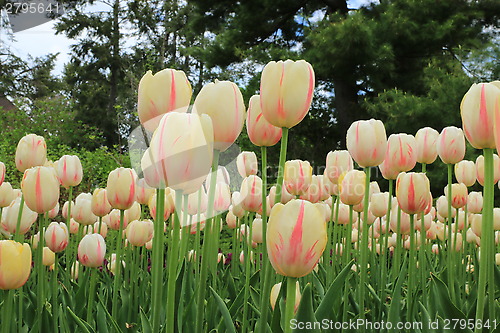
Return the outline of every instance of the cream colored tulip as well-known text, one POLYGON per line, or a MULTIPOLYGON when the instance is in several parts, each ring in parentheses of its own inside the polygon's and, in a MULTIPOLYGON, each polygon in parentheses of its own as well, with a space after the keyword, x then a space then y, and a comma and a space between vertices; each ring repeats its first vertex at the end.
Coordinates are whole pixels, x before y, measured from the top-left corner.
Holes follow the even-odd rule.
POLYGON ((47 149, 45 140, 43 137, 33 134, 29 134, 20 139, 16 151, 15 159, 16 167, 21 173, 28 169, 37 166, 43 166, 46 161, 46 157, 47 149))
POLYGON ((354 160, 360 167, 370 167, 380 165, 384 160, 387 148, 387 138, 384 125, 380 120, 371 119, 353 122, 347 131, 346 143, 347 149, 354 160))
POLYGON ((59 200, 60 188, 59 182, 55 170, 50 167, 36 166, 25 171, 21 185, 22 191, 26 205, 32 210, 40 214, 47 212, 54 208, 59 200))

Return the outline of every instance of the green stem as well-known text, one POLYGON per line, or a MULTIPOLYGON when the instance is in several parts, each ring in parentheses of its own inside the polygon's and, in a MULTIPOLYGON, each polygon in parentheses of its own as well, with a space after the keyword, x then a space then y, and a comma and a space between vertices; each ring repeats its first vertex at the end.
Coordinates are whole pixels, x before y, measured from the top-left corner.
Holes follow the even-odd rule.
POLYGON ((182 209, 182 202, 183 196, 181 191, 177 190, 175 194, 175 208, 176 208, 172 230, 172 236, 169 243, 169 263, 168 268, 167 291, 166 323, 166 332, 174 332, 175 320, 175 293, 177 270, 179 262, 179 241, 181 228, 180 227, 180 213, 182 209))
POLYGON ((409 264, 408 291, 408 295, 407 299, 408 303, 407 308, 407 320, 410 321, 413 319, 413 309, 415 290, 416 262, 415 257, 416 257, 415 252, 415 242, 414 219, 414 214, 410 214, 410 243, 409 264))
POLYGON ((53 270, 52 275, 53 273, 52 280, 52 300, 53 314, 54 328, 59 328, 58 321, 58 305, 59 307, 58 298, 58 270, 59 272, 58 263, 58 253, 55 253, 54 269, 53 270))
MULTIPOLYGON (((18 212, 18 216, 16 226, 15 234, 14 236, 14 240, 18 242, 21 242, 23 236, 22 236, 20 232, 21 222, 24 205, 24 197, 21 193, 21 200, 18 212)), ((2 209, 0 209, 0 221, 1 219, 1 213, 2 209)))
POLYGON ((204 308, 206 288, 208 276, 208 272, 210 245, 210 238, 214 231, 212 227, 213 219, 212 217, 216 182, 219 157, 219 150, 214 150, 212 165, 212 175, 209 190, 207 209, 207 216, 204 239, 202 246, 202 252, 200 276, 197 298, 196 327, 195 332, 201 333, 203 331, 204 321, 203 322, 204 314, 204 308))
POLYGON ((447 221, 448 226, 447 249, 447 257, 448 275, 447 273, 448 281, 448 287, 450 291, 451 298, 453 302, 456 302, 455 288, 454 283, 455 274, 453 265, 454 261, 454 256, 452 234, 452 208, 451 204, 452 198, 452 182, 453 164, 447 164, 447 180, 448 184, 447 191, 448 216, 447 221))
MULTIPOLYGON (((11 324, 12 320, 12 311, 13 297, 15 290, 9 290, 5 292, 7 293, 7 295, 2 310, 3 315, 1 328, 1 332, 4 333, 9 333, 10 331, 11 324)), ((22 318, 18 318, 19 321, 22 318)))
POLYGON ((165 193, 165 189, 156 189, 156 213, 154 225, 154 231, 152 259, 152 314, 151 321, 153 329, 153 332, 160 332, 160 320, 163 280, 162 282, 163 273, 162 275, 164 258, 164 229, 163 225, 165 193))
MULTIPOLYGON (((493 169, 493 149, 483 149, 484 159, 484 177, 482 223, 482 232, 480 258, 478 292, 477 306, 476 311, 476 322, 483 320, 484 313, 486 290, 486 285, 488 284, 488 289, 489 309, 489 319, 495 318, 494 300, 494 294, 495 286, 490 271, 494 262, 494 248, 493 209, 494 194, 493 169)), ((477 325, 475 331, 477 333, 482 331, 477 325)))
MULTIPOLYGON (((380 279, 381 283, 380 292, 380 301, 385 302, 386 297, 387 277, 387 273, 388 267, 387 263, 388 247, 389 227, 391 215, 393 190, 394 180, 389 178, 388 200, 386 217, 385 232, 383 232, 382 225, 382 219, 380 219, 380 235, 382 242, 380 249, 381 261, 381 274, 380 279)), ((379 320, 382 320, 383 311, 383 307, 380 307, 379 320)))
MULTIPOLYGON (((67 213, 66 224, 69 232, 70 229, 71 221, 71 210, 72 194, 73 188, 71 185, 68 190, 68 209, 67 213)), ((69 249, 67 250, 66 250, 64 255, 65 259, 66 267, 70 268, 73 261, 73 255, 75 255, 74 251, 69 250, 71 249, 71 244, 72 236, 70 239, 70 245, 68 245, 69 249)), ((66 277, 67 275, 67 281, 65 281, 69 284, 70 273, 67 272, 66 277)))
POLYGON ((360 250, 360 279, 359 298, 360 318, 363 319, 365 318, 365 296, 366 290, 365 285, 367 282, 367 270, 368 248, 368 209, 369 203, 370 181, 370 174, 371 168, 366 166, 365 171, 366 176, 365 181, 364 207, 364 217, 361 221, 362 225, 362 234, 360 250))
POLYGON ((295 298, 296 290, 296 284, 297 278, 291 277, 287 277, 287 288, 286 292, 285 313, 285 322, 284 333, 292 333, 292 328, 291 321, 294 317, 295 298))
POLYGON ((43 263, 44 234, 45 214, 39 214, 39 240, 38 242, 37 253, 36 270, 38 275, 37 296, 37 313, 38 329, 40 333, 42 330, 42 321, 43 317, 42 314, 43 310, 43 306, 45 302, 44 287, 46 281, 44 276, 45 270, 43 263))
MULTIPOLYGON (((90 270, 90 274, 91 276, 89 289, 88 300, 87 311, 87 315, 86 319, 87 323, 90 323, 92 318, 92 313, 93 313, 96 289, 96 280, 98 272, 96 268, 91 268, 90 270)), ((116 262, 117 267, 119 264, 119 262, 116 262)), ((116 321, 116 316, 115 319, 116 321)))
POLYGON ((286 159, 287 149, 288 135, 289 129, 285 127, 282 128, 282 133, 280 153, 278 173, 277 181, 276 186, 276 190, 275 203, 277 203, 281 201, 284 172, 284 167, 286 159))
POLYGON ((396 239, 396 247, 394 251, 393 263, 392 272, 392 279, 394 282, 398 275, 401 268, 400 266, 401 262, 402 241, 401 232, 401 210, 399 206, 398 206, 397 210, 397 214, 396 239))
POLYGON ((251 252, 252 234, 251 236, 252 231, 252 227, 250 226, 250 222, 253 218, 251 214, 248 214, 246 218, 247 218, 247 224, 246 222, 247 229, 245 230, 244 241, 243 240, 244 246, 245 280, 244 291, 244 301, 243 318, 243 322, 242 333, 246 333, 248 326, 248 308, 250 293, 250 279, 251 271, 250 273, 251 266, 250 268, 251 260, 251 252))
POLYGON ((115 272, 115 276, 113 292, 112 303, 112 317, 116 319, 117 318, 119 306, 118 305, 118 294, 122 284, 121 281, 122 254, 123 240, 122 241, 123 235, 124 215, 125 211, 121 209, 120 212, 120 224, 118 232, 117 247, 116 251, 115 272))

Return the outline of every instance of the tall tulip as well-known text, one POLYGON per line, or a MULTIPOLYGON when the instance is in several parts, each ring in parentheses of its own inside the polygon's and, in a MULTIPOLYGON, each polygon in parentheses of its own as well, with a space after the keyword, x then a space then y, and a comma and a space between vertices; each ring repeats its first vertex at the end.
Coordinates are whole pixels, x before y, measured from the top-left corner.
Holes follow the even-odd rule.
POLYGON ((387 144, 387 149, 386 154, 384 160, 384 165, 385 163, 387 168, 389 163, 392 169, 394 169, 397 173, 402 172, 407 172, 414 168, 416 164, 417 160, 417 144, 415 138, 411 135, 402 133, 400 134, 393 134, 389 136, 387 144))
POLYGON ((454 165, 456 166, 454 168, 456 178, 459 183, 463 183, 464 184, 468 187, 470 187, 474 185, 476 181, 476 166, 474 162, 472 161, 467 160, 463 160, 454 165))
POLYGON ((312 181, 312 167, 308 161, 293 160, 291 161, 286 161, 284 168, 284 185, 289 193, 293 195, 301 195, 306 193, 312 181))
POLYGON ((417 145, 417 162, 424 164, 432 164, 436 159, 438 155, 437 150, 437 140, 440 134, 434 129, 429 127, 425 127, 418 130, 415 136, 415 138, 417 145))
POLYGON ((247 151, 242 151, 237 157, 236 163, 237 165, 238 173, 244 178, 250 175, 256 175, 258 171, 258 165, 256 153, 247 151))
POLYGON ((466 148, 465 143, 465 138, 462 129, 453 126, 449 126, 444 128, 440 134, 438 138, 437 145, 437 150, 438 154, 442 161, 446 164, 455 164, 463 160, 465 153, 466 148))
POLYGON ((120 167, 110 172, 108 176, 106 189, 108 201, 113 208, 124 210, 130 208, 135 201, 135 192, 137 175, 133 169, 120 167))
POLYGON ((24 174, 21 186, 25 202, 30 209, 40 214, 50 211, 51 209, 55 207, 59 199, 60 187, 58 178, 54 169, 50 167, 37 166, 26 170, 24 174))
POLYGON ((247 211, 253 212, 257 212, 261 209, 262 203, 262 198, 261 194, 262 186, 262 182, 261 178, 255 175, 251 175, 244 179, 241 186, 240 193, 240 203, 243 209, 247 211))
MULTIPOLYGON (((479 184, 483 186, 485 185, 485 162, 484 157, 483 155, 479 155, 476 160, 475 167, 475 171, 476 171, 475 175, 479 184)), ((500 159, 498 155, 497 154, 493 154, 493 183, 496 184, 500 179, 500 159)))
POLYGON ((214 138, 214 149, 222 152, 231 146, 241 133, 245 119, 245 104, 241 92, 235 83, 227 81, 217 81, 207 84, 201 89, 196 98, 194 104, 196 113, 200 115, 206 114, 212 118, 214 138))
POLYGON ((423 173, 403 173, 398 176, 396 183, 396 195, 400 209, 409 215, 423 212, 429 204, 429 200, 431 200, 430 191, 430 184, 427 176, 423 173))
POLYGON ((153 75, 151 71, 147 71, 140 81, 138 91, 138 111, 139 119, 146 129, 152 132, 157 128, 162 115, 172 111, 181 109, 188 106, 191 100, 192 90, 191 86, 184 72, 179 70, 171 69, 164 69, 153 75))
MULTIPOLYGON (((16 233, 17 225, 18 223, 21 200, 22 199, 18 198, 13 200, 7 209, 7 212, 4 217, 3 225, 5 229, 11 233, 16 233)), ((21 219, 19 225, 19 234, 23 235, 27 233, 37 218, 37 213, 31 210, 27 205, 23 205, 21 213, 21 219)))
POLYGON ((447 189, 448 185, 444 188, 445 195, 448 201, 451 201, 451 202, 452 207, 456 209, 464 207, 467 203, 468 199, 468 194, 467 187, 462 183, 454 183, 456 184, 452 184, 451 191, 451 200, 448 196, 449 191, 447 189))
POLYGON ((315 83, 315 78, 314 71, 311 65, 303 60, 295 61, 288 60, 276 62, 274 61, 269 62, 264 68, 261 77, 260 91, 261 95, 260 102, 263 115, 270 124, 277 127, 291 128, 298 124, 305 117, 309 110, 312 100, 315 83))
POLYGON ((281 139, 282 133, 282 129, 269 123, 263 115, 261 107, 261 100, 260 95, 255 95, 250 98, 247 114, 246 126, 249 139, 254 145, 264 147, 274 146, 281 139))
POLYGON ((368 167, 377 166, 383 162, 387 148, 387 138, 384 124, 379 120, 371 119, 369 120, 362 120, 352 123, 347 132, 346 142, 348 150, 355 162, 362 167, 368 167))
POLYGON ((72 217, 79 223, 83 225, 90 225, 95 223, 98 217, 93 213, 92 208, 92 202, 93 196, 89 193, 80 193, 75 200, 75 204, 73 208, 72 217))
POLYGON ((79 262, 83 265, 87 267, 100 267, 103 263, 106 251, 106 244, 103 237, 99 234, 90 234, 84 236, 80 242, 78 248, 78 254, 79 262))
POLYGON ((15 159, 16 167, 20 172, 23 172, 27 169, 37 166, 42 166, 46 161, 46 157, 47 149, 45 141, 43 137, 33 134, 29 134, 20 139, 16 151, 15 159))
POLYGON ((91 210, 94 215, 101 217, 106 215, 110 212, 112 207, 111 206, 109 202, 107 197, 107 193, 106 189, 98 188, 96 188, 93 193, 92 195, 91 202, 91 210))
POLYGON ((154 188, 148 185, 145 179, 143 178, 142 178, 137 180, 136 193, 136 199, 138 203, 143 205, 147 205, 151 196, 155 193, 154 188))
POLYGON ((83 170, 82 165, 78 156, 74 155, 63 155, 57 163, 57 174, 62 186, 66 188, 79 185, 82 180, 83 176, 83 170))
POLYGON ((152 239, 154 226, 152 220, 135 220, 129 223, 126 229, 126 236, 131 245, 138 246, 143 246, 152 239))
POLYGON ((365 192, 366 174, 359 170, 351 170, 341 177, 339 193, 341 202, 347 205, 356 205, 360 203, 363 199, 365 192))
POLYGON ((31 270, 32 253, 29 245, 25 243, 23 244, 10 240, 0 240, 0 289, 5 290, 17 289, 24 285, 29 277, 31 270))
POLYGON ((326 161, 325 174, 329 179, 332 183, 337 184, 340 176, 344 173, 349 171, 353 169, 353 161, 351 156, 347 150, 338 150, 336 151, 330 151, 327 155, 326 161))

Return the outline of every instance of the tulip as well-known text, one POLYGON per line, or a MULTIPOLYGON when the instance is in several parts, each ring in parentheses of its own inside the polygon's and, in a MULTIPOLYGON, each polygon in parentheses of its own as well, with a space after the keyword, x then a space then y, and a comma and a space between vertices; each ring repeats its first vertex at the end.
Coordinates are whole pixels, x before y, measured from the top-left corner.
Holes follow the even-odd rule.
POLYGON ((80 224, 73 219, 70 219, 70 225, 69 230, 70 234, 72 234, 76 235, 78 232, 80 224))
POLYGON ((233 214, 239 218, 241 218, 245 215, 245 211, 242 206, 241 204, 242 200, 242 197, 240 192, 237 191, 232 193, 232 200, 231 198, 232 205, 232 209, 233 214))
POLYGON ((241 133, 245 119, 245 104, 241 93, 237 85, 228 81, 217 81, 207 84, 201 89, 196 98, 194 104, 196 113, 200 115, 206 114, 211 118, 213 123, 214 145, 214 149, 222 152, 231 146, 241 133))
POLYGON ((212 171, 208 174, 206 179, 205 182, 205 187, 208 192, 209 190, 212 176, 216 174, 216 177, 215 184, 219 183, 220 182, 227 183, 225 184, 230 185, 230 177, 229 173, 225 167, 223 166, 218 166, 217 173, 213 171, 212 171))
POLYGON ((257 212, 261 209, 262 203, 262 198, 261 194, 262 188, 262 182, 261 178, 255 175, 252 175, 245 178, 241 184, 240 195, 240 203, 242 208, 247 211, 252 212, 257 212))
POLYGON ((34 134, 30 134, 23 137, 19 142, 16 151, 15 159, 16 167, 21 173, 32 167, 45 165, 46 157, 47 150, 45 141, 43 137, 34 134))
POLYGON ((142 178, 137 180, 136 187, 136 200, 139 204, 146 205, 148 204, 150 198, 155 192, 154 188, 153 188, 149 186, 144 178, 142 178))
MULTIPOLYGON (((456 180, 460 183, 462 183, 469 187, 474 185, 476 181, 476 164, 472 161, 467 160, 463 160, 454 165, 456 166, 454 168, 456 180)), ((484 156, 483 159, 484 162, 484 156)))
MULTIPOLYGON (((452 184, 451 191, 452 192, 451 197, 451 203, 452 207, 456 208, 461 208, 465 206, 467 202, 468 198, 468 193, 467 188, 464 183, 459 183, 457 184, 452 184)), ((444 190, 447 200, 450 201, 450 199, 448 196, 448 185, 446 185, 444 190)))
POLYGON ((101 217, 106 215, 110 212, 112 207, 111 206, 109 202, 107 197, 107 193, 106 189, 98 188, 96 188, 93 193, 92 195, 91 202, 91 210, 94 215, 101 217))
POLYGON ((256 218, 253 220, 252 227, 252 241, 259 244, 263 242, 262 225, 262 219, 260 218, 256 218))
POLYGON ((284 168, 284 186, 290 194, 295 195, 301 195, 306 193, 312 181, 312 167, 308 161, 293 160, 291 161, 286 161, 284 168))
POLYGON ((59 202, 58 203, 57 201, 56 206, 49 211, 47 216, 48 216, 49 219, 53 219, 54 218, 58 215, 60 207, 59 202))
MULTIPOLYGON (((334 213, 334 217, 338 215, 338 220, 335 222, 338 224, 345 225, 349 224, 350 220, 349 219, 349 210, 350 210, 349 206, 343 203, 340 203, 338 209, 338 213, 335 209, 334 213)), ((356 221, 358 218, 358 213, 354 211, 353 212, 353 221, 356 221)))
POLYGON ((72 217, 79 223, 83 225, 90 225, 95 223, 97 219, 97 216, 93 214, 92 207, 92 202, 93 196, 89 193, 80 193, 75 200, 75 204, 72 208, 72 217))
POLYGON ((489 83, 480 83, 478 84, 473 84, 464 96, 460 105, 461 115, 464 132, 467 139, 475 149, 495 148, 494 123, 494 118, 495 108, 499 108, 500 89, 493 84, 489 83))
MULTIPOLYGON (((22 199, 18 198, 12 201, 7 210, 6 214, 4 214, 3 228, 7 231, 13 234, 16 233, 17 224, 18 220, 20 204, 22 199)), ((19 233, 23 235, 27 233, 33 224, 37 219, 37 213, 31 210, 27 205, 23 205, 21 216, 20 224, 19 233)))
POLYGON ((197 192, 192 193, 188 195, 188 214, 193 215, 197 215, 195 214, 206 212, 207 208, 208 200, 206 192, 204 188, 204 186, 201 186, 197 192), (201 194, 201 199, 200 197, 201 194), (200 198, 200 203, 199 201, 200 198))
MULTIPOLYGON (((62 211, 61 213, 64 219, 67 219, 68 217, 68 210, 70 203, 69 201, 66 201, 63 206, 62 211)), ((71 203, 71 207, 74 207, 75 204, 72 200, 71 203)), ((72 211, 71 214, 71 218, 73 214, 73 212, 72 211)))
POLYGON ((437 141, 440 134, 434 129, 429 127, 425 127, 418 130, 415 136, 415 138, 417 145, 416 154, 417 152, 417 162, 424 164, 432 164, 436 159, 438 155, 437 150, 437 141))
POLYGON ((237 226, 237 218, 233 213, 231 209, 230 209, 227 214, 226 217, 226 222, 229 229, 235 229, 237 226))
POLYGON ((52 251, 56 253, 60 252, 66 249, 69 241, 69 232, 67 227, 64 223, 52 222, 47 228, 44 236, 47 247, 52 251))
POLYGON ((211 167, 213 155, 213 150, 212 146, 214 133, 210 117, 206 115, 201 115, 172 112, 165 115, 161 121, 151 140, 150 148, 153 161, 156 161, 156 168, 160 171, 161 181, 174 190, 180 190, 185 194, 189 194, 197 191, 205 179, 211 167))
POLYGON ((258 164, 256 154, 253 152, 243 151, 237 156, 237 160, 236 162, 238 171, 240 175, 244 178, 250 175, 256 175, 258 171, 258 164))
MULTIPOLYGON (((120 228, 120 210, 116 209, 113 209, 109 214, 104 217, 103 216, 103 221, 107 224, 110 229, 115 230, 119 230, 120 228)), ((128 225, 129 221, 124 213, 123 226, 125 229, 128 225)))
MULTIPOLYGON (((276 302, 280 293, 282 283, 281 282, 274 285, 271 290, 270 299, 270 303, 273 310, 274 310, 276 302)), ((295 298, 294 311, 296 312, 300 303, 301 297, 299 282, 298 280, 296 283, 296 291, 295 298)))
POLYGON ((9 206, 11 202, 15 199, 15 194, 10 183, 8 182, 3 182, 0 186, 0 207, 5 207, 9 206))
POLYGON ((384 192, 382 193, 375 193, 372 195, 370 204, 369 208, 372 214, 377 217, 382 217, 386 215, 387 214, 389 197, 389 193, 388 192, 384 192))
POLYGON ((228 185, 224 183, 218 183, 217 182, 215 191, 214 210, 217 212, 222 212, 228 210, 229 207, 231 203, 231 195, 229 185, 228 185))
POLYGON ((59 193, 60 189, 59 182, 54 168, 38 166, 26 170, 24 174, 21 186, 22 191, 26 205, 32 210, 40 214, 50 211, 51 209, 55 207, 59 199, 59 193))
POLYGON ((0 240, 0 289, 5 290, 17 289, 24 285, 29 277, 31 271, 32 253, 29 245, 25 243, 23 244, 10 240, 0 240))
POLYGON ((340 180, 340 188, 339 193, 341 202, 347 205, 355 205, 359 204, 363 200, 365 192, 365 186, 366 174, 359 170, 351 170, 344 175, 340 180))
POLYGON ((44 266, 52 266, 55 262, 55 254, 50 248, 46 247, 44 247, 43 250, 43 257, 42 262, 44 266))
POLYGON ((466 149, 465 142, 465 138, 462 129, 453 126, 449 126, 444 128, 440 134, 438 138, 437 145, 437 150, 438 154, 442 161, 446 164, 455 164, 459 162, 464 158, 466 149))
POLYGON ((88 233, 96 233, 100 234, 103 238, 106 238, 108 230, 107 224, 102 222, 96 222, 95 224, 94 222, 93 228, 89 230, 91 231, 88 233))
POLYGON ((414 214, 423 212, 429 204, 429 200, 431 200, 430 191, 430 184, 427 176, 423 173, 403 173, 398 176, 396 183, 396 195, 400 209, 408 214, 414 214))
MULTIPOLYGON (((204 230, 206 222, 206 218, 204 214, 202 212, 199 216, 199 220, 198 217, 198 215, 193 216, 191 220, 192 221, 188 221, 189 225, 188 223, 187 227, 190 227, 190 234, 196 234, 198 231, 198 223, 199 225, 199 230, 202 231, 204 230)), ((222 231, 222 227, 221 225, 221 229, 222 231)))
POLYGON ((134 202, 132 206, 126 210, 125 209, 124 216, 126 220, 130 221, 136 220, 140 219, 141 215, 141 207, 139 203, 138 202, 134 202))
POLYGON ((57 163, 57 175, 59 179, 62 186, 66 188, 79 185, 82 180, 83 176, 83 170, 82 165, 78 156, 74 155, 63 155, 57 163))
POLYGON ((368 120, 362 120, 352 123, 347 132, 346 142, 347 148, 355 162, 357 162, 359 166, 364 167, 379 166, 384 160, 387 148, 387 139, 384 124, 379 120, 372 119, 368 120))
MULTIPOLYGON (((175 208, 172 197, 169 191, 164 197, 164 201, 163 220, 161 221, 166 221, 170 216, 173 212, 175 208)), ((156 223, 157 215, 157 197, 156 193, 151 196, 149 200, 148 205, 150 211, 150 215, 156 223)))
POLYGON ((470 192, 468 196, 468 200, 467 207, 469 212, 472 213, 477 214, 481 213, 483 205, 483 197, 481 192, 470 192))
POLYGON ((126 231, 126 235, 127 239, 132 245, 137 246, 142 246, 152 239, 154 226, 152 220, 134 220, 127 225, 126 231))
MULTIPOLYGON (((292 194, 290 194, 286 188, 286 186, 282 186, 282 192, 281 199, 281 203, 285 204, 286 203, 291 200, 295 198, 292 194)), ((274 206, 275 200, 276 190, 276 186, 272 186, 269 192, 269 196, 271 205, 268 206, 270 212, 270 209, 274 206)))
POLYGON ((162 115, 169 112, 187 107, 190 103, 192 92, 191 86, 184 72, 179 70, 171 69, 164 69, 153 75, 151 71, 147 71, 140 81, 138 91, 138 109, 139 119, 142 125, 148 130, 152 132, 157 128, 162 115))
MULTIPOLYGON (((476 174, 475 174, 478 182, 483 186, 485 185, 484 181, 485 177, 484 170, 484 157, 483 155, 479 155, 476 160, 475 166, 476 168, 476 174)), ((498 155, 497 154, 493 154, 493 179, 494 183, 497 183, 500 179, 500 159, 498 155)))
POLYGON ((260 102, 263 116, 272 126, 291 128, 301 122, 308 112, 312 101, 313 94, 315 83, 315 76, 312 66, 304 60, 295 61, 289 60, 284 61, 270 61, 264 68, 261 77, 260 91, 261 95, 260 102))
POLYGON ((6 171, 5 164, 2 162, 0 162, 0 185, 2 185, 5 179, 5 175, 6 171))
POLYGON ((161 188, 165 188, 165 184, 162 179, 159 168, 159 165, 156 160, 154 160, 151 149, 147 148, 144 153, 141 159, 141 169, 143 173, 146 184, 153 188, 159 189, 161 188))
POLYGON ((393 134, 389 136, 387 144, 387 149, 386 154, 384 159, 384 163, 388 168, 395 169, 396 173, 403 172, 407 172, 414 168, 417 160, 417 146, 416 139, 411 135, 402 133, 400 134, 393 134))
POLYGON ((112 208, 123 210, 130 208, 135 200, 135 192, 137 175, 133 169, 120 167, 110 172, 108 176, 106 192, 108 200, 112 208))
POLYGON ((338 180, 341 175, 353 169, 353 161, 351 156, 347 150, 341 150, 339 151, 330 151, 327 155, 326 161, 325 174, 332 183, 338 184, 338 180))
POLYGON ((268 147, 273 146, 281 139, 282 133, 282 129, 270 124, 263 115, 261 107, 261 100, 260 95, 255 95, 250 98, 246 122, 246 126, 249 139, 254 145, 268 147))
POLYGON ((91 234, 89 235, 85 235, 80 242, 78 248, 78 257, 81 264, 87 267, 98 267, 102 265, 106 251, 106 245, 103 237, 99 234, 91 234))
POLYGON ((267 237, 267 248, 272 266, 281 275, 292 277, 301 277, 309 274, 317 263, 325 248, 327 240, 326 224, 320 210, 312 203, 299 199, 295 199, 285 204, 277 203, 272 209, 268 224, 267 237))

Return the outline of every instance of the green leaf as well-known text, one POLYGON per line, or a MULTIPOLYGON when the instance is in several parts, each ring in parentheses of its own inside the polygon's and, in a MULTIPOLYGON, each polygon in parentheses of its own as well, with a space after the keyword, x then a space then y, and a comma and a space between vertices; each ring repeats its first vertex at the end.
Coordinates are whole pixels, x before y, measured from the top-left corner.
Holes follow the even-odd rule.
POLYGON ((152 333, 152 328, 151 324, 149 320, 145 314, 141 306, 140 310, 140 314, 142 329, 142 333, 152 333))
POLYGON ((88 333, 95 332, 90 325, 80 318, 68 307, 67 309, 71 316, 72 316, 76 323, 84 333, 88 333))
POLYGON ((121 333, 123 332, 121 328, 118 325, 116 321, 111 315, 104 305, 104 304, 101 298, 99 296, 98 298, 100 303, 102 307, 105 312, 107 319, 112 325, 114 333, 115 332, 121 333))
MULTIPOLYGON (((312 286, 308 283, 304 289, 298 310, 297 309, 296 319, 298 323, 317 323, 316 318, 313 310, 312 291, 312 286)), ((299 329, 297 328, 292 331, 294 332, 315 332, 317 333, 322 331, 313 327, 311 328, 299 329)))
POLYGON ((394 327, 396 323, 401 321, 401 317, 400 312, 402 307, 401 304, 401 298, 403 282, 406 280, 406 273, 407 269, 406 260, 406 256, 403 262, 402 268, 398 277, 397 282, 393 290, 392 296, 392 300, 389 309, 388 318, 388 322, 393 323, 394 327))
POLYGON ((99 333, 104 332, 102 333, 107 333, 108 331, 108 324, 106 318, 106 314, 102 304, 99 302, 97 305, 97 314, 96 316, 97 330, 99 333))
POLYGON ((236 330, 230 314, 225 303, 222 299, 212 287, 209 287, 217 303, 219 309, 222 314, 226 327, 226 331, 233 333, 236 333, 236 330))
POLYGON ((337 300, 340 300, 342 296, 342 292, 346 279, 351 271, 351 267, 354 260, 350 261, 337 276, 328 289, 328 290, 315 312, 315 317, 321 320, 325 319, 329 319, 333 320, 333 314, 332 305, 336 303, 336 302, 341 303, 337 300))

